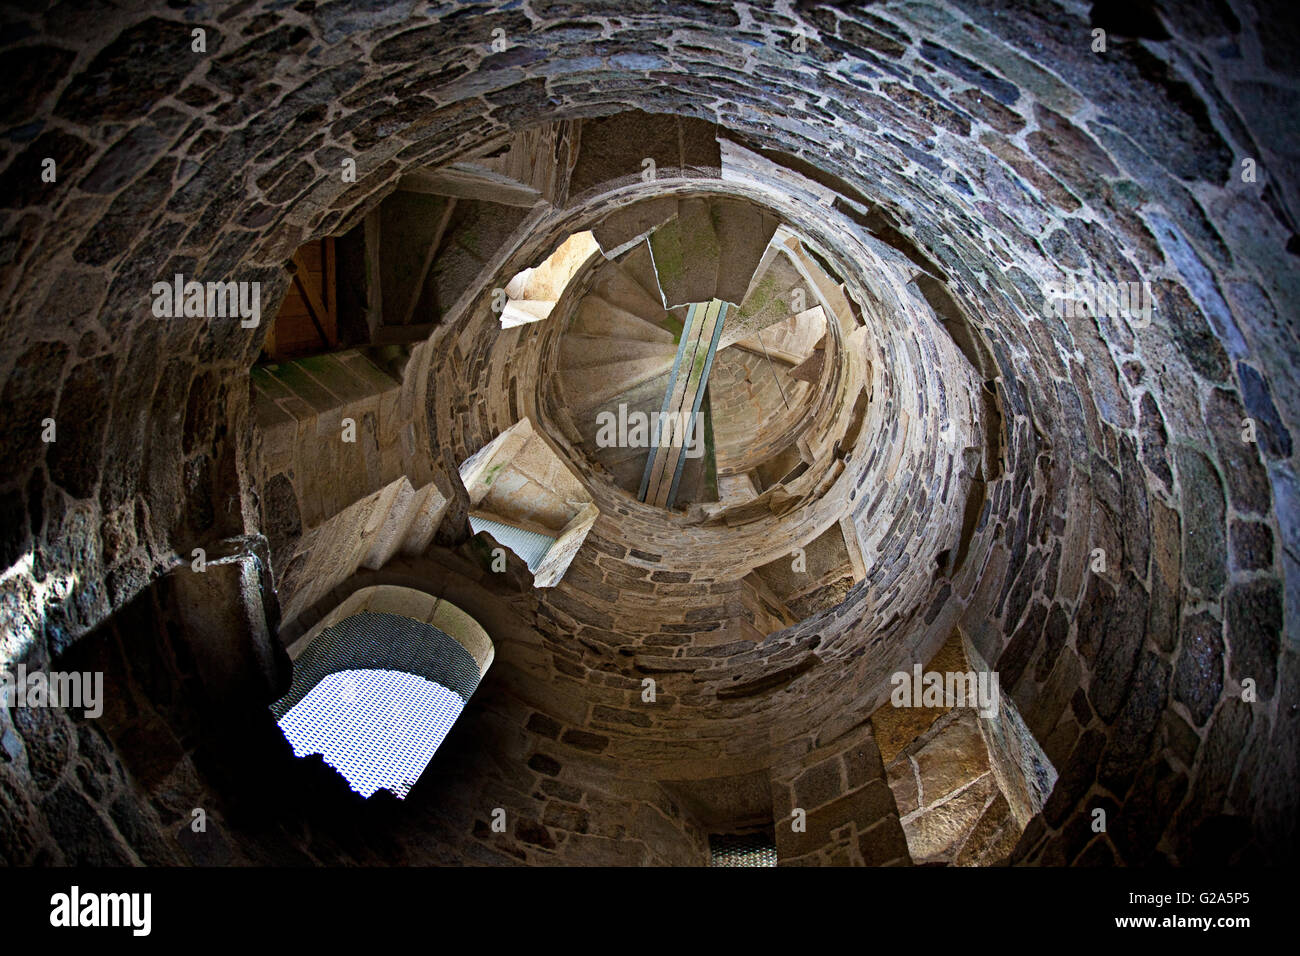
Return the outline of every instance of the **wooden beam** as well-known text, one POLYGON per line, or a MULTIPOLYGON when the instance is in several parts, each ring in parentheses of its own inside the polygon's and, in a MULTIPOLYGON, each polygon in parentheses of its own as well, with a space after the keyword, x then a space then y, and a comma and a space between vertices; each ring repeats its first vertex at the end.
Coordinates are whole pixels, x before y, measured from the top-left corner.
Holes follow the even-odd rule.
POLYGON ((338 338, 337 264, 335 249, 335 241, 333 237, 327 237, 321 240, 322 254, 322 296, 327 312, 329 328, 333 331, 336 342, 338 338))
POLYGON ((530 207, 537 205, 543 198, 540 192, 532 186, 479 165, 466 162, 433 169, 420 169, 404 175, 398 183, 397 190, 492 202, 504 205, 530 207))
POLYGON ((402 316, 401 325, 406 325, 410 323, 422 295, 429 272, 440 248, 448 225, 457 203, 456 198, 448 198, 435 231, 432 237, 417 281, 414 286, 410 300, 402 316))
POLYGON ((320 297, 307 280, 308 270, 300 248, 294 255, 293 260, 295 267, 293 282, 306 303, 308 314, 322 342, 327 348, 333 344, 328 336, 322 323, 328 320, 328 313, 320 297))
POLYGON ((382 283, 380 277, 380 245, 382 237, 381 220, 378 205, 364 219, 364 240, 366 311, 366 323, 369 330, 372 343, 376 345, 375 338, 383 324, 382 283))

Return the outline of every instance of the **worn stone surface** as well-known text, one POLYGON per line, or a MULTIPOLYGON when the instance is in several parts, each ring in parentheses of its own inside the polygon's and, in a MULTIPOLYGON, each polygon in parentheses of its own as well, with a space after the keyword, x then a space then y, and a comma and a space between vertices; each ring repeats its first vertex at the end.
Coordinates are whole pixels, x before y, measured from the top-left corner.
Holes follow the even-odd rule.
MULTIPOLYGON (((1087 10, 982 0, 852 8, 603 3, 449 9, 406 3, 244 4, 219 14, 153 2, 70 19, 61 8, 6 10, 1 44, 12 80, 0 98, 0 378, 0 664, 92 654, 112 682, 103 754, 63 715, 0 726, 0 853, 7 862, 703 863, 709 834, 657 781, 768 773, 776 822, 801 799, 824 801, 807 837, 776 836, 787 863, 908 863, 904 829, 867 721, 888 695, 890 674, 931 659, 956 628, 992 663, 1061 777, 1011 855, 1017 862, 1149 863, 1295 856, 1294 647, 1286 632, 1300 539, 1291 437, 1300 419, 1296 369, 1294 93, 1282 16, 1159 5, 1171 42, 1115 42, 1104 59, 1089 50, 1087 10), (578 450, 554 369, 563 316, 503 333, 491 295, 577 230, 664 192, 727 196, 763 207, 826 262, 798 273, 829 317, 826 357, 789 434, 807 471, 725 518, 657 513, 633 500, 578 450), (198 546, 263 533, 286 633, 300 634, 359 578, 454 582, 493 631, 498 661, 427 777, 403 806, 355 801, 328 768, 289 760, 265 714, 232 721, 229 741, 205 740, 202 686, 157 583, 198 546), (344 370, 316 371, 264 404, 275 383, 249 376, 291 280, 283 265, 305 242, 362 229, 407 173, 461 159, 507 162, 515 133, 567 123, 539 155, 550 198, 525 213, 464 204, 418 332, 344 370), (469 536, 458 465, 526 415, 549 437, 600 513, 561 582, 541 592, 518 560, 499 573, 469 536), (193 279, 261 282, 262 323, 151 314, 151 286, 180 272, 193 279), (752 574, 839 525, 859 539, 849 572, 785 603, 752 574), (1054 311, 1045 285, 1103 279, 1151 283, 1154 321, 1054 311), (255 799, 212 754, 236 739, 250 745, 284 797, 245 832, 234 823, 255 799), (410 553, 373 548, 404 486, 444 501, 429 540, 413 532, 410 553), (1124 824, 1101 840, 1087 828, 1088 792, 1100 781, 1124 824), (188 837, 181 817, 202 800, 224 821, 219 840, 188 837), (1244 710, 1239 682, 1250 678, 1267 706, 1244 710), (1241 181, 1236 158, 1258 157, 1259 182, 1241 181), (342 417, 356 417, 357 445, 338 441, 342 417), (207 28, 207 53, 190 51, 192 26, 207 28), (57 181, 39 179, 44 156, 57 158, 57 181), (504 834, 487 824, 499 805, 511 823, 504 834), (1256 443, 1240 441, 1242 418, 1256 421, 1256 443), (510 42, 503 52, 484 42, 500 26, 510 42), (656 703, 641 700, 644 677, 657 680, 656 703)), ((1011 839, 1001 804, 969 783, 961 859, 996 859, 1011 839)), ((756 358, 730 366, 736 389, 768 365, 756 358)), ((734 407, 774 405, 767 383, 734 407)))

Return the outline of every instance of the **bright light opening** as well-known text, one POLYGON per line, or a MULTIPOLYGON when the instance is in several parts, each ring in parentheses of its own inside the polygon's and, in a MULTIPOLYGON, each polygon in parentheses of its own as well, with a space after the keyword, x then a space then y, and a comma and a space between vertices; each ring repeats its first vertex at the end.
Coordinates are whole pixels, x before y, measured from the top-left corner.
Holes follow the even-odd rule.
POLYGON ((505 287, 507 302, 500 316, 501 328, 508 328, 539 321, 548 317, 552 309, 573 277, 587 260, 600 249, 590 230, 571 235, 562 245, 539 266, 521 271, 505 287))
POLYGON ((403 800, 420 776, 465 706, 460 695, 432 681, 405 672, 389 670, 344 670, 327 675, 280 719, 279 724, 298 757, 318 753, 345 778, 353 789, 367 798, 380 788, 387 788, 403 800))

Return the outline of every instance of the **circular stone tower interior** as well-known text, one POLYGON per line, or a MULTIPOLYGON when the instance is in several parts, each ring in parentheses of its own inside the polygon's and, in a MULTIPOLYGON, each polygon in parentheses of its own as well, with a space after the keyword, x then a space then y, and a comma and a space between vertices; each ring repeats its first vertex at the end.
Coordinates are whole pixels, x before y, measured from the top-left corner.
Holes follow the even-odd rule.
POLYGON ((1300 91, 1280 3, 992 3, 761 3, 252 3, 223 7, 143 3, 73 22, 53 11, 5 12, 0 261, 0 667, 0 860, 10 864, 609 864, 998 865, 1273 863, 1294 859, 1300 787, 1300 500, 1291 433, 1300 421, 1296 218, 1300 91), (347 758, 370 770, 399 749, 424 756, 366 777, 303 730, 308 701, 352 718, 347 758), (369 696, 397 686, 431 695, 372 720, 369 696), (43 703, 27 696, 36 673, 51 675, 43 703))

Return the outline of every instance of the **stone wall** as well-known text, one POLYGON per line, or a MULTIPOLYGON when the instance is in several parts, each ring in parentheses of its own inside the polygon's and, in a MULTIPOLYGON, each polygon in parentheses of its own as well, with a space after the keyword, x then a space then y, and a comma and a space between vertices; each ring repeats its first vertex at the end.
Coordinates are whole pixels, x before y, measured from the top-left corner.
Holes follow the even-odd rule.
MULTIPOLYGON (((258 469, 247 376, 266 330, 223 320, 154 318, 150 286, 171 277, 262 282, 262 314, 270 317, 289 283, 283 264, 302 243, 355 226, 405 172, 499 143, 522 125, 644 108, 719 124, 724 167, 674 168, 645 185, 635 143, 567 207, 538 206, 490 258, 464 309, 416 349, 403 420, 413 429, 403 456, 450 499, 439 539, 454 546, 466 533, 456 465, 524 414, 542 422, 546 322, 502 332, 488 295, 575 230, 640 195, 715 190, 765 205, 834 259, 869 331, 871 405, 845 469, 790 513, 740 528, 690 527, 649 514, 599 482, 590 489, 602 514, 559 588, 538 596, 515 568, 502 582, 522 624, 446 747, 462 787, 442 783, 417 817, 421 860, 599 860, 624 851, 651 862, 703 860, 707 841, 654 782, 779 769, 780 786, 796 786, 815 727, 849 735, 883 699, 888 673, 931 655, 958 623, 1001 680, 1061 777, 1013 857, 1030 863, 1290 860, 1297 840, 1300 538, 1292 433, 1300 421, 1295 277, 1294 67, 1274 4, 1157 5, 1176 41, 1145 40, 1120 19, 1099 55, 1083 9, 1042 2, 885 3, 857 13, 817 4, 583 5, 534 0, 523 7, 260 3, 223 9, 146 4, 71 19, 57 10, 6 11, 1 264, 0 659, 38 666, 120 627, 191 548, 266 529, 271 483, 258 469), (858 520, 869 574, 837 608, 761 639, 713 642, 748 611, 741 577, 839 520, 846 500, 858 520), (1151 325, 1052 314, 1042 285, 1074 278, 1151 281, 1157 302, 1151 325), (475 838, 463 825, 490 804, 514 809, 513 851, 475 838), (656 707, 635 707, 646 675, 660 679, 656 707), (1087 826, 1093 807, 1109 808, 1107 834, 1087 826), (57 159, 57 181, 41 180, 42 158, 57 159), (1256 160, 1259 179, 1243 182, 1240 159, 1256 160), (206 53, 192 52, 192 29, 206 30, 206 53), (57 441, 40 441, 44 418, 56 420, 57 441), (343 159, 356 159, 355 183, 338 174, 343 159)), ((12 828, 6 859, 170 860, 146 834, 175 827, 205 791, 189 774, 208 754, 114 776, 102 734, 38 715, 23 736, 30 751, 52 750, 49 767, 4 750, 0 784, 7 815, 96 832, 122 803, 114 834, 84 841, 54 824, 12 828), (70 778, 83 766, 114 787, 72 798, 70 778)), ((234 775, 220 812, 225 845, 189 854, 210 862, 300 853, 304 833, 268 843, 234 775)), ((411 847, 341 797, 335 824, 372 842, 325 837, 302 858, 323 862, 417 858, 411 847)), ((822 845, 794 851, 829 862, 885 862, 861 841, 894 818, 878 778, 822 845)), ((121 754, 189 752, 176 746, 143 715, 140 735, 113 741, 121 754)), ((846 792, 864 765, 825 744, 846 792)), ((143 646, 135 661, 144 681, 173 650, 143 646)), ((830 421, 852 410, 854 393, 836 394, 830 421)), ((266 721, 240 730, 270 742, 266 721)))

